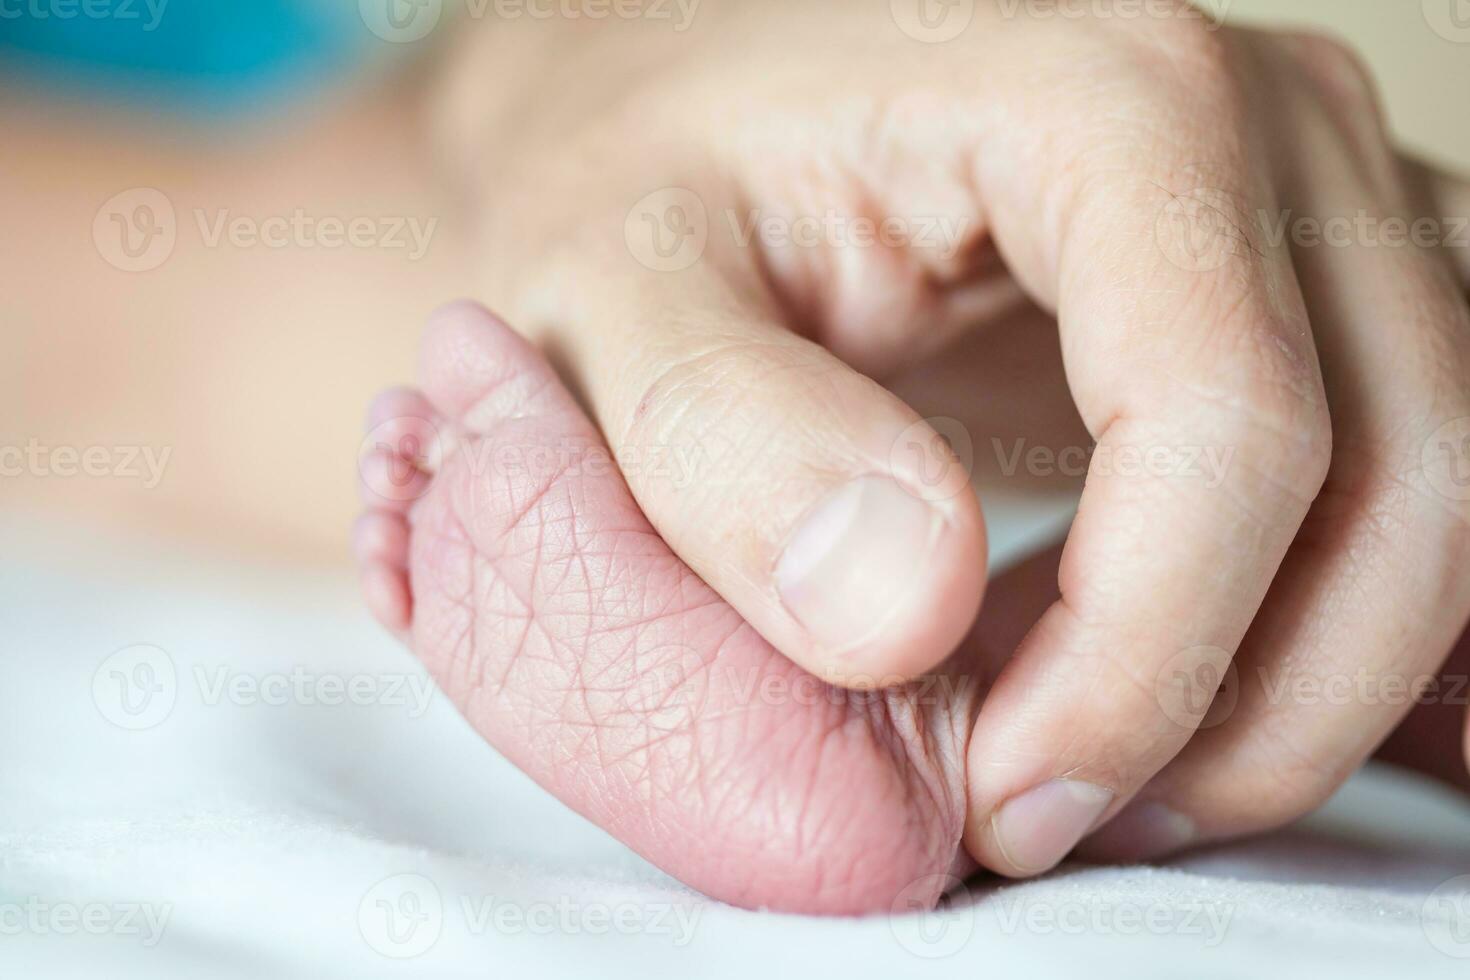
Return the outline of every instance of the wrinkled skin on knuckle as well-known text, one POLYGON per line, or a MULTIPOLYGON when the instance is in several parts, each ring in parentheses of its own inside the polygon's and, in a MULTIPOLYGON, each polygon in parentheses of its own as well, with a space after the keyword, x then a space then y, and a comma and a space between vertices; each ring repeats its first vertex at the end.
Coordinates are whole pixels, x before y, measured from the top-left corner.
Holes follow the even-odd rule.
POLYGON ((1258 791, 1243 793, 1239 799, 1252 801, 1246 810, 1258 825, 1249 829, 1270 829, 1300 818, 1320 807, 1345 782, 1362 759, 1333 752, 1333 746, 1320 744, 1309 734, 1304 736, 1297 727, 1301 721, 1291 713, 1276 711, 1263 715, 1251 733, 1246 754, 1252 761, 1240 776, 1247 786, 1254 785, 1258 791))
POLYGON ((1175 17, 1103 18, 1096 33, 1115 52, 1120 78, 1133 79, 1136 84, 1151 86, 1156 99, 1164 95, 1175 98, 1194 97, 1217 101, 1222 106, 1240 98, 1249 61, 1245 39, 1240 32, 1220 26, 1193 5, 1180 2, 1175 17), (1160 80, 1180 89, 1165 93, 1158 90, 1160 80))
POLYGON ((1378 88, 1372 70, 1358 51, 1340 38, 1327 34, 1297 32, 1278 36, 1279 43, 1305 81, 1313 85, 1330 105, 1346 117, 1355 117, 1377 123, 1381 121, 1378 88))
POLYGON ((723 542, 734 565, 767 561, 770 542, 761 539, 763 530, 795 526, 810 495, 805 484, 819 486, 828 473, 845 473, 864 461, 851 459, 844 442, 820 434, 843 431, 848 407, 868 393, 868 383, 844 373, 828 357, 800 343, 783 338, 768 344, 739 340, 673 356, 638 398, 620 444, 641 455, 678 451, 696 475, 679 487, 634 485, 639 497, 657 509, 663 504, 677 506, 682 520, 668 528, 670 546, 681 551, 680 529, 720 528, 741 537, 723 542), (737 523, 725 518, 732 503, 746 516, 737 523))

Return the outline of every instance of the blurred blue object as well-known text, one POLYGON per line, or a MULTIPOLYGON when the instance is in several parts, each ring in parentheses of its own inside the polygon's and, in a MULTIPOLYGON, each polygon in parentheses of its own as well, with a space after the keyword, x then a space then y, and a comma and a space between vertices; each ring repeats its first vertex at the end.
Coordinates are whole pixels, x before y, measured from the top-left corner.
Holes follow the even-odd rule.
POLYGON ((0 0, 0 68, 82 97, 120 98, 155 108, 186 111, 252 108, 291 100, 353 66, 364 56, 369 36, 351 0, 0 0))

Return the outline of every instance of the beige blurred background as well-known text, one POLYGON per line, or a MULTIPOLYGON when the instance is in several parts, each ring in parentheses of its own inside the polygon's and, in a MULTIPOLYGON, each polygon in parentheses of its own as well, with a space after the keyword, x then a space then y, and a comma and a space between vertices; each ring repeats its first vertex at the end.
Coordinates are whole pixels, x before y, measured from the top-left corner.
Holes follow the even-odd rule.
POLYGON ((1405 146, 1470 171, 1470 0, 1206 0, 1207 9, 1225 12, 1228 23, 1307 26, 1330 31, 1351 42, 1366 58, 1378 76, 1393 128, 1405 146))
MULTIPOLYGON (((364 404, 383 385, 411 381, 418 326, 435 304, 473 292, 473 251, 464 237, 468 209, 449 195, 430 137, 426 73, 379 71, 260 127, 200 133, 86 105, 57 103, 46 93, 0 84, 0 215, 0 446, 143 446, 170 453, 167 475, 155 488, 126 478, 0 476, 5 515, 32 514, 76 528, 122 528, 265 559, 345 566, 347 528, 357 508, 354 481, 364 404), (386 250, 213 249, 184 234, 167 265, 146 274, 126 273, 106 263, 92 240, 93 217, 111 197, 136 186, 165 191, 181 213, 203 206, 248 215, 290 214, 297 207, 331 215, 394 215, 438 222, 430 251, 417 261, 386 250)), ((1407 148, 1470 173, 1470 0, 1199 0, 1234 23, 1312 25, 1340 34, 1360 49, 1379 76, 1392 125, 1407 148)))

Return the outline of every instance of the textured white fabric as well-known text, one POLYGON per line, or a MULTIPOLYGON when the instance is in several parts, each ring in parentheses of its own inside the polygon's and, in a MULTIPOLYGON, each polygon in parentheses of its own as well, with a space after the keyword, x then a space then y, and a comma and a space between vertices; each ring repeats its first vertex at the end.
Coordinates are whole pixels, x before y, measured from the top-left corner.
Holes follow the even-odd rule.
POLYGON ((1193 855, 1165 869, 1069 867, 1039 882, 1005 886, 984 880, 940 913, 830 922, 734 910, 692 895, 555 801, 486 747, 437 692, 416 703, 424 679, 411 659, 360 614, 351 583, 268 569, 184 564, 137 542, 100 542, 9 527, 0 572, 4 675, 0 696, 0 978, 453 977, 1032 977, 1470 976, 1470 936, 1470 902, 1454 903, 1448 880, 1470 872, 1470 809, 1463 800, 1388 772, 1361 775, 1320 814, 1290 833, 1193 855), (356 704, 307 703, 334 690, 311 685, 330 677, 357 678, 356 704), (159 689, 138 715, 122 708, 120 678, 137 684, 130 707, 140 709, 144 685, 159 689))

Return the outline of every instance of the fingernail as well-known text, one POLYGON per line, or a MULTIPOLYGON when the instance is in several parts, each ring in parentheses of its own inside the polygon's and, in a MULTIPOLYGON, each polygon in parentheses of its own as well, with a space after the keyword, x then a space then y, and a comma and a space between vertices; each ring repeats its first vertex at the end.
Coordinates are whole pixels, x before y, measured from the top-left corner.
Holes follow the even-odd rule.
POLYGON ((818 642, 836 653, 859 645, 877 634, 898 609, 908 587, 914 584, 925 567, 942 521, 933 508, 888 477, 875 475, 854 479, 820 501, 790 538, 773 572, 777 590, 787 609, 818 642))
POLYGON ((1095 853, 1113 860, 1134 861, 1164 855, 1186 847, 1197 839, 1197 828, 1191 818, 1162 804, 1150 802, 1131 805, 1090 838, 1085 848, 1089 854, 1095 853))
POLYGON ((1112 802, 1114 795, 1111 791, 1083 781, 1054 779, 1009 800, 992 815, 992 827, 996 842, 1005 858, 1018 872, 1036 874, 1050 869, 1066 857, 1112 802))

